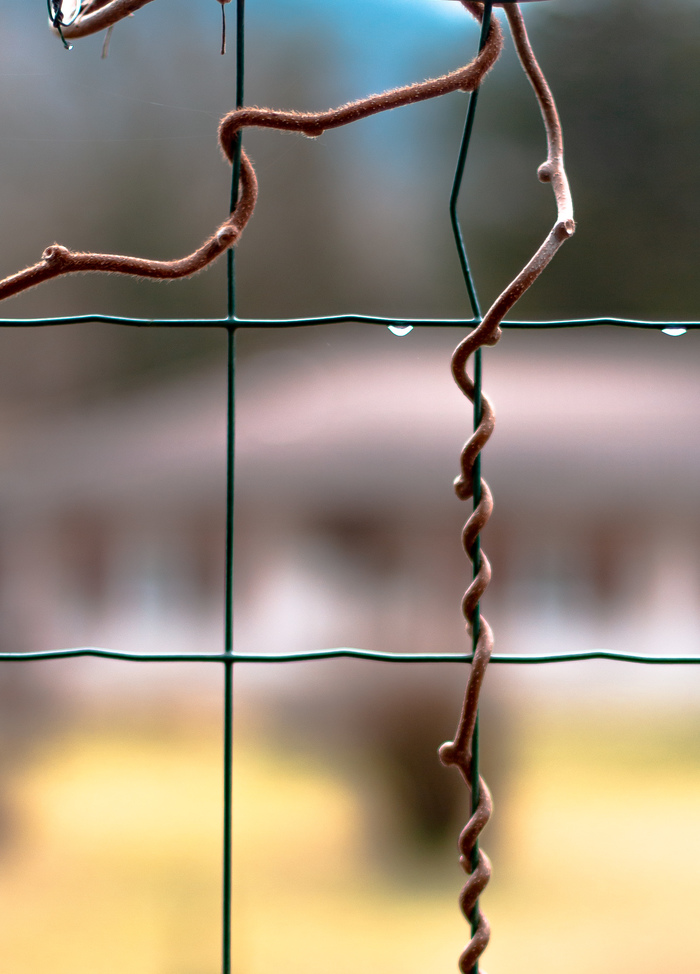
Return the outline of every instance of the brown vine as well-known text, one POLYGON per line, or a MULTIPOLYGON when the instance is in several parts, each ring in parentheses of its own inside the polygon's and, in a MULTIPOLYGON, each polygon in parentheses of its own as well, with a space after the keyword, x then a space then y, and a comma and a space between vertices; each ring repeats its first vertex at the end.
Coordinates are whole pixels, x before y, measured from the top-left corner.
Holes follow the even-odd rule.
MULTIPOLYGON (((505 11, 520 61, 537 97, 544 123, 548 150, 547 160, 538 169, 539 180, 552 183, 557 209, 557 218, 547 237, 530 260, 494 302, 482 321, 457 347, 452 358, 452 375, 464 394, 474 403, 474 384, 466 369, 469 359, 478 348, 495 345, 501 336, 500 325, 507 313, 547 266, 562 243, 572 235, 575 229, 571 196, 564 166, 562 129, 552 94, 531 48, 522 15, 516 3, 507 3, 505 11)), ((477 615, 480 600, 490 581, 491 569, 486 555, 480 550, 477 571, 463 598, 462 609, 468 629, 478 625, 477 640, 455 739, 442 745, 439 755, 444 764, 457 766, 467 784, 471 786, 472 740, 476 723, 480 693, 493 647, 492 631, 486 619, 477 615)), ((465 917, 474 923, 473 936, 460 957, 459 966, 463 974, 472 974, 489 942, 490 930, 488 922, 478 906, 478 900, 489 881, 491 869, 489 860, 478 846, 479 835, 490 818, 492 807, 491 797, 485 782, 480 777, 478 802, 460 836, 460 861, 468 877, 460 896, 460 904, 465 917)), ((461 472, 454 484, 459 499, 467 500, 473 496, 473 472, 476 459, 493 432, 496 417, 488 397, 482 395, 481 421, 461 452, 461 472)), ((463 528, 462 539, 465 552, 471 560, 476 540, 491 516, 493 505, 492 495, 484 478, 480 480, 481 498, 463 528)))
MULTIPOLYGON (((502 34, 499 24, 494 20, 484 47, 474 61, 459 69, 441 77, 395 89, 371 96, 325 112, 313 113, 282 111, 264 108, 243 108, 230 113, 222 119, 219 129, 219 138, 225 153, 231 160, 235 136, 240 129, 246 127, 270 128, 301 133, 309 137, 317 137, 327 130, 343 126, 381 112, 437 97, 458 90, 469 92, 476 89, 495 62, 502 48, 502 34)), ((464 7, 471 10, 475 5, 466 0, 462 0, 464 7)))
POLYGON ((76 39, 106 30, 144 6, 153 0, 91 0, 83 5, 80 14, 72 24, 62 27, 63 36, 67 39, 76 39))
MULTIPOLYGON (((474 385, 467 371, 468 360, 477 349, 498 342, 503 318, 549 263, 558 249, 575 231, 570 191, 564 167, 562 131, 554 100, 533 53, 518 4, 498 2, 494 5, 503 6, 521 63, 533 87, 541 109, 547 137, 548 158, 538 171, 539 180, 551 183, 557 205, 557 220, 538 250, 496 300, 479 325, 458 346, 452 358, 452 374, 463 393, 474 402, 474 385)), ((446 75, 365 98, 326 112, 304 113, 253 107, 239 109, 224 116, 219 127, 219 143, 228 161, 234 163, 239 132, 246 127, 270 128, 315 136, 381 112, 457 91, 476 91, 502 49, 502 34, 498 21, 493 20, 482 52, 469 64, 446 75)), ((200 248, 180 260, 162 261, 126 256, 74 252, 55 244, 45 250, 40 262, 0 282, 0 300, 51 278, 72 272, 101 271, 167 280, 184 277, 201 270, 237 242, 253 212, 257 196, 257 182, 251 162, 242 151, 239 200, 231 215, 200 248)), ((459 839, 461 862, 468 876, 459 898, 463 914, 474 921, 473 936, 460 957, 459 968, 467 974, 475 969, 491 935, 488 922, 478 907, 478 899, 490 879, 490 862, 480 849, 475 857, 479 836, 491 814, 492 804, 487 785, 480 779, 478 802, 459 839)), ((471 782, 471 748, 481 688, 493 647, 493 636, 488 622, 482 617, 460 719, 454 740, 441 746, 440 757, 446 765, 456 765, 469 786, 471 782)), ((62 28, 63 37, 71 40, 110 28, 152 0, 89 0, 73 23, 62 28)), ((473 463, 493 432, 495 417, 489 398, 482 396, 481 423, 462 449, 460 474, 455 483, 456 494, 465 501, 473 496, 473 463)), ((481 479, 481 498, 465 525, 461 539, 469 557, 477 539, 491 515, 493 502, 487 483, 481 479)), ((476 575, 463 597, 462 610, 469 627, 475 621, 479 601, 490 581, 491 569, 485 554, 481 551, 476 575)), ((480 22, 485 8, 478 0, 458 0, 480 22)))
MULTIPOLYGON (((180 279, 200 271, 237 242, 253 212, 257 196, 257 182, 252 164, 245 152, 241 152, 241 170, 239 200, 229 218, 194 252, 179 260, 165 261, 127 256, 74 251, 55 243, 44 251, 39 262, 0 281, 0 300, 10 297, 50 279, 70 273, 95 272, 115 273, 162 280, 180 279)), ((243 108, 227 114, 219 125, 219 143, 229 163, 234 161, 237 132, 246 127, 261 127, 301 133, 314 138, 328 129, 340 127, 384 111, 438 97, 456 90, 472 91, 477 88, 500 54, 503 38, 499 24, 494 20, 483 49, 471 63, 449 74, 371 96, 325 112, 307 113, 259 108, 243 108)), ((112 26, 152 0, 91 0, 71 25, 62 28, 65 39, 81 37, 112 26)), ((459 0, 465 8, 478 16, 479 5, 468 0, 459 0)))

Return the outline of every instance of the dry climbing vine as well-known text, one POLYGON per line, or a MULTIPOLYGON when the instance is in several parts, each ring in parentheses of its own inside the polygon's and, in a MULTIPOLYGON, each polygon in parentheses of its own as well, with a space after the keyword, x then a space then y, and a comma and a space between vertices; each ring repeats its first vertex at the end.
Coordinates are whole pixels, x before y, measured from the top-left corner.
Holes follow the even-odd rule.
MULTIPOLYGON (((548 158, 538 169, 539 180, 552 183, 557 207, 557 217, 553 227, 536 253, 495 301, 480 324, 457 346, 452 359, 452 373, 462 392, 474 403, 475 386, 467 371, 468 360, 479 347, 495 345, 501 336, 500 323, 521 296, 540 275, 564 241, 574 233, 573 207, 564 165, 562 130, 553 96, 531 48, 522 16, 517 4, 505 4, 506 15, 521 63, 537 97, 546 130, 548 158)), ((454 740, 439 748, 443 764, 456 766, 471 787, 472 742, 477 716, 480 692, 493 647, 492 630, 484 617, 477 614, 480 600, 490 581, 491 569, 485 554, 480 550, 475 577, 463 597, 462 609, 469 628, 478 623, 478 635, 460 719, 454 740)), ((466 918, 474 923, 473 936, 460 957, 459 966, 463 974, 471 974, 489 942, 491 928, 480 909, 474 914, 479 898, 489 881, 491 870, 489 860, 481 849, 474 857, 479 836, 491 816, 492 800, 485 782, 480 777, 477 804, 459 838, 460 861, 468 877, 460 895, 460 905, 466 918)), ((477 457, 493 433, 495 421, 494 411, 488 397, 481 395, 481 421, 461 452, 461 472, 454 485, 459 499, 467 500, 474 495, 474 467, 477 457)), ((480 482, 480 499, 464 527, 462 537, 464 551, 471 558, 476 540, 491 516, 494 501, 484 478, 480 482)))
MULTIPOLYGON (((553 97, 530 46, 522 16, 517 3, 499 2, 495 6, 503 6, 522 66, 535 91, 544 121, 549 157, 538 171, 539 179, 552 185, 557 206, 557 219, 541 246, 489 309, 481 323, 458 346, 452 358, 452 373, 459 387, 473 403, 475 395, 474 384, 467 371, 468 360, 479 347, 494 345, 501 336, 500 322, 546 267, 564 241, 574 233, 572 202, 564 166, 561 127, 553 97)), ((501 27, 494 19, 481 52, 471 63, 446 75, 365 98, 326 112, 306 113, 250 107, 228 113, 219 125, 219 142, 224 155, 233 165, 238 147, 237 135, 245 127, 271 128, 314 136, 375 114, 456 91, 475 92, 500 54, 503 42, 501 27)), ((178 260, 164 261, 127 256, 74 252, 55 243, 45 250, 39 262, 0 281, 0 301, 56 276, 70 273, 96 271, 167 280, 184 277, 200 271, 238 241, 255 208, 258 189, 254 168, 242 150, 238 201, 228 219, 194 252, 178 260)), ((446 765, 456 765, 469 786, 471 782, 472 744, 480 692, 493 647, 493 635, 487 620, 477 616, 479 601, 490 581, 491 571, 487 557, 480 550, 475 578, 463 597, 462 609, 469 628, 478 618, 478 636, 458 728, 454 740, 441 746, 440 757, 446 765)), ((461 863, 469 876, 459 898, 463 912, 469 920, 490 877, 490 865, 483 851, 472 861, 479 837, 492 812, 489 790, 481 778, 478 803, 460 837, 461 863)), ((68 23, 61 18, 62 0, 53 0, 54 27, 63 39, 76 39, 110 28, 152 0, 84 0, 68 23)), ((460 475, 455 482, 456 494, 465 501, 473 496, 473 472, 476 459, 494 430, 494 410, 487 396, 482 396, 481 422, 462 450, 460 475)), ((468 557, 493 510, 490 488, 482 478, 479 501, 463 530, 462 541, 468 557)), ((461 955, 459 966, 464 974, 472 974, 491 936, 488 923, 479 909, 472 938, 461 955)), ((485 6, 476 0, 458 0, 480 22, 485 6)))
MULTIPOLYGON (((178 260, 166 261, 118 255, 76 252, 57 244, 47 247, 39 262, 0 281, 0 300, 10 297, 52 278, 71 273, 96 272, 114 273, 165 280, 183 278, 202 270, 238 241, 254 210, 258 191, 254 169, 246 153, 242 150, 240 185, 238 202, 229 217, 197 250, 178 260)), ((483 49, 471 63, 444 76, 374 95, 325 112, 305 113, 257 108, 243 108, 225 115, 219 126, 219 144, 228 161, 233 163, 236 149, 236 134, 245 127, 262 127, 302 133, 308 136, 318 136, 328 129, 339 127, 387 110, 437 97, 456 90, 474 91, 495 62, 502 48, 502 31, 495 21, 483 49)), ((62 36, 69 40, 108 28, 152 0, 93 0, 81 8, 81 14, 69 25, 61 25, 62 36)), ((470 10, 478 5, 462 0, 464 6, 470 10)))

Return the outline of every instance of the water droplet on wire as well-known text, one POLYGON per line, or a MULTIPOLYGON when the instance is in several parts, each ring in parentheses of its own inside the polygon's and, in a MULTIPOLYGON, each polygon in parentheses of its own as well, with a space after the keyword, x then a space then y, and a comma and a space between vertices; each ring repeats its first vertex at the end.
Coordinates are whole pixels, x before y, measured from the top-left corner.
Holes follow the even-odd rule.
POLYGON ((83 0, 47 0, 47 5, 49 16, 49 24, 57 31, 65 49, 69 51, 72 50, 72 45, 65 39, 62 28, 71 24, 77 19, 81 11, 83 0))
POLYGON ((683 327, 668 327, 661 329, 663 333, 672 337, 678 337, 687 333, 687 329, 683 327))
POLYGON ((409 334, 413 329, 414 325, 407 325, 403 326, 399 325, 389 325, 388 330, 393 334, 398 337, 403 337, 409 334))

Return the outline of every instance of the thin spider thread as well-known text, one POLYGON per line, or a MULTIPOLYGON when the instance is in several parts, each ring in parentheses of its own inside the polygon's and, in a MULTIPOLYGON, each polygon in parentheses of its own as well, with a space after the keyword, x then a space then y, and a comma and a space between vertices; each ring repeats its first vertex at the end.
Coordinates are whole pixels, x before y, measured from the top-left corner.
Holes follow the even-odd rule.
MULTIPOLYGON (((573 204, 564 165, 562 129, 553 96, 531 48, 522 15, 517 4, 507 4, 505 12, 521 64, 535 92, 543 119, 547 141, 547 160, 538 168, 538 179, 552 184, 557 208, 556 221, 541 246, 491 306, 481 322, 456 348, 451 363, 453 377, 464 395, 474 404, 476 386, 467 371, 468 359, 481 347, 495 345, 502 335, 500 324, 508 312, 545 269, 563 242, 574 233, 573 204)), ((493 498, 487 482, 480 478, 480 500, 463 527, 462 542, 465 552, 473 564, 478 550, 475 576, 462 599, 462 611, 469 630, 477 630, 477 639, 458 726, 453 741, 443 744, 439 751, 442 763, 457 766, 469 788, 472 775, 472 746, 481 690, 493 649, 493 633, 486 619, 479 614, 479 602, 491 580, 491 567, 485 553, 475 545, 493 510, 493 498)), ((492 814, 491 794, 480 776, 478 802, 459 838, 460 862, 468 877, 458 900, 466 919, 473 923, 472 937, 460 956, 459 967, 463 974, 469 974, 476 969, 490 938, 490 927, 477 902, 490 879, 491 867, 488 858, 478 846, 479 837, 492 814)), ((495 413, 489 398, 482 394, 480 420, 475 431, 463 447, 460 458, 461 471, 454 484, 458 498, 466 501, 474 496, 474 469, 477 458, 492 435, 495 424, 495 413)))
MULTIPOLYGON (((56 243, 45 249, 39 262, 0 281, 0 300, 13 296, 50 279, 70 273, 97 272, 116 273, 160 280, 173 280, 189 276, 202 270, 238 241, 254 210, 258 193, 257 179, 249 156, 241 149, 240 159, 241 169, 239 198, 230 216, 196 251, 181 259, 166 261, 126 256, 73 251, 56 243)), ((494 21, 483 50, 470 64, 443 76, 373 95, 325 112, 305 113, 254 107, 235 110, 224 116, 219 127, 219 142, 226 159, 233 165, 236 157, 238 133, 245 127, 269 128, 300 133, 316 138, 325 131, 352 123, 384 111, 442 96, 455 90, 472 91, 476 89, 499 56, 503 41, 500 26, 494 21)), ((97 23, 92 18, 101 18, 95 30, 107 28, 151 0, 93 0, 71 27, 79 31, 66 36, 77 37, 92 32, 85 25, 97 23)), ((475 5, 468 0, 460 0, 471 13, 475 5)))

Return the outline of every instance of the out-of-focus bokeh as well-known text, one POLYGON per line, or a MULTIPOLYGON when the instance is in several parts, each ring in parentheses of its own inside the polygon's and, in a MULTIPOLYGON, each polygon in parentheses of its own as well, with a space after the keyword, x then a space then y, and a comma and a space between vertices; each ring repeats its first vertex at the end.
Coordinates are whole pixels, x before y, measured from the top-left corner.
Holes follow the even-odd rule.
MULTIPOLYGON (((226 349, 219 331, 121 328, 94 324, 50 329, 0 328, 0 650, 14 652, 89 645, 136 651, 215 652, 222 647, 225 498, 226 349)), ((459 542, 465 511, 450 489, 472 418, 448 371, 459 328, 417 330, 400 339, 381 328, 353 325, 241 331, 238 339, 235 593, 235 648, 268 654, 343 646, 411 652, 460 651, 468 646, 459 605, 470 571, 459 542)), ((239 666, 236 671, 234 968, 237 974, 453 971, 468 934, 456 902, 461 882, 455 843, 469 804, 462 785, 436 759, 437 746, 454 731, 466 674, 461 667, 344 662, 239 666)), ((14 974, 214 974, 219 968, 221 824, 221 673, 208 664, 154 665, 85 661, 1 664, 0 679, 0 968, 14 974)), ((507 333, 485 356, 485 388, 497 406, 498 425, 483 462, 497 505, 483 540, 495 573, 483 605, 504 654, 604 648, 660 654, 695 654, 700 643, 700 409, 696 335, 599 329, 507 333)), ((496 868, 483 904, 495 932, 483 965, 491 972, 695 973, 700 958, 693 927, 700 890, 700 678, 693 669, 597 664, 491 668, 484 697, 483 762, 497 802, 484 844, 496 868)), ((215 141, 218 118, 233 106, 235 58, 219 56, 221 9, 216 1, 152 3, 116 28, 105 60, 100 37, 81 40, 67 53, 47 29, 44 3, 6 2, 0 34, 1 274, 32 263, 53 240, 72 247, 171 258, 192 250, 225 216, 231 176, 215 141)), ((518 308, 517 318, 608 316, 697 319, 700 10, 687 0, 551 0, 524 6, 532 40, 560 106, 579 230, 518 308)), ((237 251, 238 313, 248 318, 347 313, 458 318, 471 314, 450 234, 447 204, 467 99, 457 94, 310 140, 276 133, 245 132, 260 182, 260 203, 237 251)), ((455 68, 474 55, 478 32, 459 4, 438 0, 357 0, 352 4, 248 0, 247 103, 315 110, 455 68)), ((554 216, 550 190, 535 179, 546 148, 536 104, 509 46, 483 88, 460 207, 481 304, 487 305, 539 244, 554 216)), ((214 317, 225 313, 225 272, 222 263, 191 280, 167 285, 91 276, 55 281, 2 305, 3 317, 79 314, 214 317)))

